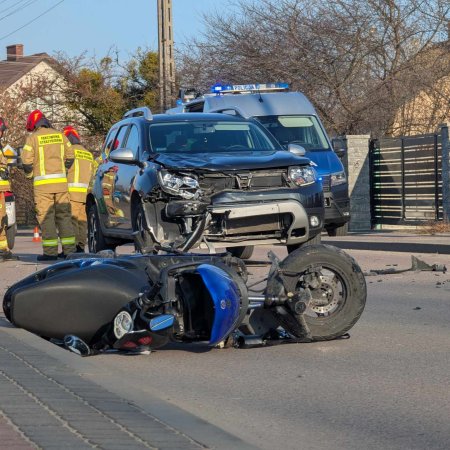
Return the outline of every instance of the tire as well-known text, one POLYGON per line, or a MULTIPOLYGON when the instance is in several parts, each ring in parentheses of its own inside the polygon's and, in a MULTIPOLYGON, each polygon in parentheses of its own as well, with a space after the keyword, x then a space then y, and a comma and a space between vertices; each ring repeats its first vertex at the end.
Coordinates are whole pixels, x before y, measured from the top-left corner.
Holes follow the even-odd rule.
MULTIPOLYGON (((286 276, 283 281, 275 272, 268 280, 266 294, 273 295, 298 290, 304 279, 305 271, 318 270, 312 272, 319 276, 320 285, 314 289, 311 287, 312 301, 316 300, 316 305, 310 304, 303 316, 311 334, 311 338, 316 341, 330 340, 340 337, 353 327, 360 317, 364 309, 367 295, 366 285, 363 273, 354 259, 343 251, 335 247, 327 245, 311 245, 298 249, 280 263, 280 268, 290 272, 298 273, 298 276, 286 276)), ((286 323, 286 308, 283 308, 284 312, 274 310, 273 313, 280 323, 288 324, 294 316, 289 314, 290 318, 286 323)), ((288 329, 292 334, 297 335, 296 330, 288 329)))
POLYGON ((233 256, 242 259, 250 259, 252 255, 254 250, 254 246, 240 246, 238 247, 227 247, 227 251, 233 256))
POLYGON ((17 225, 15 224, 7 228, 6 233, 7 243, 9 250, 12 250, 14 247, 15 242, 15 238, 17 231, 17 225))
MULTIPOLYGON (((144 244, 144 247, 148 249, 154 247, 154 242, 147 228, 147 224, 143 207, 142 203, 136 203, 133 212, 133 230, 134 232, 138 231, 141 238, 144 244)), ((137 247, 135 242, 135 248, 136 252, 141 252, 141 249, 137 247)))
POLYGON ((289 255, 290 254, 296 250, 305 246, 321 244, 321 233, 317 234, 317 235, 305 242, 300 244, 287 245, 287 249, 289 255))
POLYGON ((329 236, 333 237, 338 236, 347 236, 348 234, 348 223, 345 223, 344 225, 337 227, 328 229, 327 231, 329 236))
POLYGON ((117 244, 112 244, 108 242, 103 233, 101 227, 98 212, 95 203, 89 207, 87 220, 88 222, 88 247, 90 253, 96 253, 103 250, 115 250, 117 244))

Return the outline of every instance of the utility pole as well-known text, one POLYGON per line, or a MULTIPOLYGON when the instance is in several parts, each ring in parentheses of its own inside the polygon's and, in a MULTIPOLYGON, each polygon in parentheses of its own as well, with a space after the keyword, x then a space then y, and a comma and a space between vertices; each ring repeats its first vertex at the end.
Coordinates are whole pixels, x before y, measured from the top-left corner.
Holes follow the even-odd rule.
POLYGON ((168 108, 172 107, 172 103, 175 96, 175 67, 173 47, 173 33, 172 10, 172 0, 157 0, 158 16, 158 43, 159 65, 160 89, 160 106, 161 112, 165 112, 168 108))

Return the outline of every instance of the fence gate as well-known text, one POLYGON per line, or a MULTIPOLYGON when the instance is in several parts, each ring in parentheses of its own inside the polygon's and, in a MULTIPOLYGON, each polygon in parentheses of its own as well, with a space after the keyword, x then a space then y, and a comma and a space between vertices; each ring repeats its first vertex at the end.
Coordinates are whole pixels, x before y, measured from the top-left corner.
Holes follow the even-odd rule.
POLYGON ((440 134, 429 134, 425 135, 397 138, 382 138, 378 140, 372 140, 370 144, 371 191, 372 225, 394 224, 411 225, 422 224, 427 221, 442 219, 442 190, 441 171, 442 141, 440 134))

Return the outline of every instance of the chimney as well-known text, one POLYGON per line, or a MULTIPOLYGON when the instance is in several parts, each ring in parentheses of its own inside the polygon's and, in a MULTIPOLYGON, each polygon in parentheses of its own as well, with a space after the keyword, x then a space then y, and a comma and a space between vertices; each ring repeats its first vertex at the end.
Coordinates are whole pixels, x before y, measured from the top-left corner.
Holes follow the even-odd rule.
POLYGON ((21 58, 23 57, 23 44, 17 44, 13 45, 7 46, 7 61, 17 61, 21 58))

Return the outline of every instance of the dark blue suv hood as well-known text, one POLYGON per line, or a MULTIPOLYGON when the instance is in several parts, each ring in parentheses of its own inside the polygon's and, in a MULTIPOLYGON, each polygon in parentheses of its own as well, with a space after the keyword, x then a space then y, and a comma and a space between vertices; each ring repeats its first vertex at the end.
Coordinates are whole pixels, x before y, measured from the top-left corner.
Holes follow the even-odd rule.
POLYGON ((246 152, 224 153, 199 153, 191 154, 187 153, 179 154, 160 154, 153 160, 167 168, 184 169, 199 169, 213 171, 236 170, 244 170, 267 169, 309 164, 309 159, 297 156, 290 152, 285 151, 266 152, 246 152))

